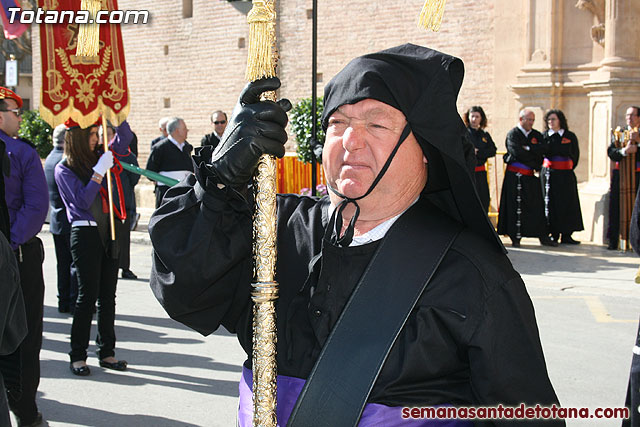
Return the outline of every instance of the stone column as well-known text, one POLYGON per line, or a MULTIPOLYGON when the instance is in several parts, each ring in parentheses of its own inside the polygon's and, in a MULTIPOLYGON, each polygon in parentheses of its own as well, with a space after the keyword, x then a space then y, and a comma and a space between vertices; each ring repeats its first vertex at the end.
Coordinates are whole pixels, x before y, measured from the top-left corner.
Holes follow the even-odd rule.
POLYGON ((640 61, 638 55, 638 41, 640 37, 640 2, 636 0, 606 0, 605 19, 605 57, 601 63, 601 72, 608 73, 614 78, 633 77, 638 78, 637 71, 640 66, 640 61))
POLYGON ((583 85, 588 90, 589 106, 589 181, 581 185, 580 194, 586 231, 583 237, 596 243, 603 243, 606 237, 606 227, 608 220, 608 189, 612 162, 607 158, 606 150, 609 143, 611 129, 626 123, 624 115, 628 106, 640 104, 640 0, 606 0, 605 17, 605 53, 599 67, 583 85))

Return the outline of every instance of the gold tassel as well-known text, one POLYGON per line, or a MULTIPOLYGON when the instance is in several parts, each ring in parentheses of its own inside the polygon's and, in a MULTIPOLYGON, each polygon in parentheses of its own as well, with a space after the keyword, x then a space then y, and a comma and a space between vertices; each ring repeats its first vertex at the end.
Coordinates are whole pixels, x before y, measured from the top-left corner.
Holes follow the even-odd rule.
POLYGON ((430 29, 436 33, 439 29, 441 24, 446 2, 446 0, 427 0, 422 10, 419 20, 419 26, 420 26, 426 29, 430 29))
POLYGON ((77 41, 77 46, 76 55, 90 57, 99 55, 100 39, 100 24, 95 22, 97 12, 101 10, 102 6, 101 0, 82 0, 81 5, 81 10, 85 10, 89 11, 90 19, 94 21, 93 23, 83 24, 80 25, 77 41))
POLYGON ((272 2, 261 0, 253 0, 253 6, 247 17, 247 21, 249 25, 248 59, 246 73, 246 79, 249 81, 254 81, 263 77, 275 77, 276 57, 274 42, 275 38, 275 12, 272 2))

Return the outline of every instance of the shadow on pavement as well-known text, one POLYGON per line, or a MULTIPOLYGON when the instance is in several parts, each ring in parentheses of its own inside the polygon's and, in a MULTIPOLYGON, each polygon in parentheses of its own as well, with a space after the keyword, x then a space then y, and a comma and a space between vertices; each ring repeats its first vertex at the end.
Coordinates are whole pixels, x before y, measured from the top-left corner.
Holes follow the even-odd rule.
POLYGON ((612 271, 623 269, 634 268, 629 262, 630 253, 611 251, 590 245, 581 245, 577 247, 572 247, 570 251, 563 245, 557 248, 549 249, 534 245, 524 245, 520 248, 512 248, 507 246, 509 258, 517 271, 522 274, 538 274, 550 272, 585 273, 590 273, 612 271))
POLYGON ((62 403, 39 396, 38 401, 39 406, 48 422, 57 422, 82 426, 139 426, 144 425, 158 427, 176 427, 181 426, 192 427, 197 427, 197 425, 184 422, 156 416, 140 414, 119 414, 102 410, 76 405, 62 403))
MULTIPOLYGON (((42 378, 59 378, 63 377, 83 382, 83 387, 88 382, 93 382, 99 388, 100 384, 109 383, 124 387, 135 387, 151 385, 165 387, 173 389, 181 389, 209 395, 216 395, 234 397, 238 397, 238 380, 221 380, 204 377, 198 377, 181 374, 161 369, 156 370, 136 367, 134 358, 137 351, 121 352, 121 358, 131 360, 127 371, 115 373, 104 369, 97 366, 97 359, 93 358, 87 360, 91 370, 91 375, 84 377, 74 377, 69 370, 69 362, 57 360, 41 360, 41 366, 42 378), (134 356, 129 358, 129 353, 134 356), (129 373, 138 375, 127 375, 129 373)), ((237 366, 235 371, 240 372, 241 368, 237 366)))

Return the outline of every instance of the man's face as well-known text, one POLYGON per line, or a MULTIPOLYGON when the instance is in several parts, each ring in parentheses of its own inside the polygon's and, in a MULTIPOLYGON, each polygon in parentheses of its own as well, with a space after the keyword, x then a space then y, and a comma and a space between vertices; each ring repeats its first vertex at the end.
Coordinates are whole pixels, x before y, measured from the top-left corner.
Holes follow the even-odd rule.
POLYGON ((214 116, 213 121, 213 123, 214 129, 217 135, 222 135, 227 125, 227 120, 223 113, 218 113, 214 116))
POLYGON ((533 125, 535 121, 535 115, 532 111, 528 111, 519 119, 521 125, 526 131, 530 131, 533 127, 533 125))
POLYGON ((180 121, 178 127, 173 133, 172 135, 174 139, 180 143, 182 143, 186 141, 188 133, 188 129, 184 121, 180 121))
POLYGON ((640 118, 638 115, 638 113, 634 107, 629 107, 626 111, 626 121, 627 125, 633 128, 639 127, 640 125, 640 118))
MULTIPOLYGON (((323 166, 330 185, 346 196, 354 198, 361 196, 367 191, 382 168, 399 139, 407 122, 402 112, 377 100, 366 99, 354 104, 341 106, 329 117, 323 154, 323 166)), ((389 168, 372 193, 363 199, 371 206, 390 204, 402 197, 406 197, 408 192, 417 192, 411 201, 416 198, 426 182, 426 160, 416 138, 411 133, 399 148, 389 168)), ((333 198, 338 198, 330 192, 333 198)))
MULTIPOLYGON (((22 116, 13 111, 0 111, 0 129, 8 135, 12 137, 16 137, 22 120, 22 116)), ((5 99, 6 107, 1 110, 18 110, 18 105, 16 101, 12 99, 5 99)))

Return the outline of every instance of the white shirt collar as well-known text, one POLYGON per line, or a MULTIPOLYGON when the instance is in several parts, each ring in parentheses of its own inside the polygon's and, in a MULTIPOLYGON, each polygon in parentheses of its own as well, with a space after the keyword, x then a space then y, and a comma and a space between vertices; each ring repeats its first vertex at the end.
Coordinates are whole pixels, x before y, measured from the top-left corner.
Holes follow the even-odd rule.
POLYGON ((167 138, 182 151, 182 149, 185 144, 184 142, 182 143, 180 143, 173 138, 172 135, 168 135, 168 137, 167 138))
POLYGON ((218 133, 214 130, 213 134, 220 140, 222 139, 222 135, 216 134, 218 133))
POLYGON ((517 126, 520 130, 527 138, 529 134, 530 134, 531 130, 530 131, 526 131, 519 123, 517 126))
MULTIPOLYGON (((557 133, 562 137, 565 131, 564 129, 560 129, 557 133)), ((550 129, 548 131, 548 135, 550 136, 556 133, 554 130, 550 129)))
MULTIPOLYGON (((383 238, 391 227, 397 220, 404 213, 419 200, 419 197, 413 201, 413 203, 402 212, 394 217, 388 219, 362 235, 354 236, 349 246, 351 247, 364 245, 370 243, 377 241, 383 238)), ((328 209, 328 215, 330 218, 336 207, 331 203, 328 209)))

